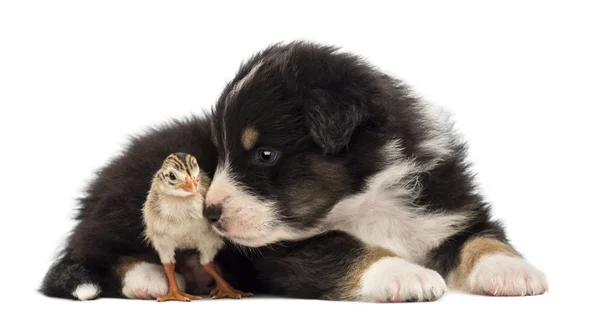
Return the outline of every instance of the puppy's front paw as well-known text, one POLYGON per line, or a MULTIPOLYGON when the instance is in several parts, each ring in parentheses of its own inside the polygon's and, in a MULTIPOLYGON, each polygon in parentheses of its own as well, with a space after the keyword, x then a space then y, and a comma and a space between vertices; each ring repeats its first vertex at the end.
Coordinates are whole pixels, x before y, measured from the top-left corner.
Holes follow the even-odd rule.
POLYGON ((497 296, 514 296, 537 295, 545 293, 548 289, 548 285, 545 275, 522 258, 513 257, 500 254, 485 256, 477 263, 469 277, 468 281, 471 292, 497 296))
MULTIPOLYGON (((145 262, 140 262, 127 272, 123 280, 122 292, 125 297, 133 299, 156 299, 167 294, 168 290, 168 281, 163 267, 159 265, 145 262)), ((176 280, 179 287, 182 291, 185 291, 185 280, 180 274, 175 273, 176 280)))
POLYGON ((446 292, 447 288, 444 280, 437 272, 411 263, 400 258, 390 257, 386 257, 376 262, 370 267, 365 272, 362 279, 362 287, 359 295, 366 301, 385 302, 431 301, 438 299, 446 292))

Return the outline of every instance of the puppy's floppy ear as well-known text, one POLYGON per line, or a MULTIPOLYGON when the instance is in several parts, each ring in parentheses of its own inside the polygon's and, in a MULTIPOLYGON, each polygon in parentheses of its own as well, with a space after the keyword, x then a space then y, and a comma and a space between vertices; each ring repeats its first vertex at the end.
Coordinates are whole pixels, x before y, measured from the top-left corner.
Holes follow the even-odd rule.
POLYGON ((336 93, 320 89, 313 89, 307 95, 304 104, 304 111, 309 131, 313 139, 323 150, 325 154, 335 154, 348 145, 352 135, 355 130, 367 117, 367 112, 364 100, 347 96, 344 97, 336 93))

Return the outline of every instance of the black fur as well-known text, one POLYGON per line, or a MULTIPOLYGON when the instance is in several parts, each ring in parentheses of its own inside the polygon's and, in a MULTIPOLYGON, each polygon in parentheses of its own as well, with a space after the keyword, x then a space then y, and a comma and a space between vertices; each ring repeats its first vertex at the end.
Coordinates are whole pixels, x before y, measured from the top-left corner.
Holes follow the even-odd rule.
MULTIPOLYGON (((427 266, 445 275, 456 266, 460 249, 466 240, 476 235, 488 235, 506 242, 502 226, 490 220, 490 208, 477 192, 466 159, 466 146, 453 135, 448 135, 452 141, 442 159, 435 149, 420 146, 434 133, 447 133, 431 127, 429 120, 421 111, 421 103, 404 84, 372 67, 354 55, 339 53, 336 48, 300 42, 287 45, 275 45, 256 55, 243 65, 233 81, 227 85, 216 106, 211 120, 213 141, 217 146, 220 163, 227 157, 239 183, 254 195, 277 203, 279 219, 289 227, 300 231, 317 227, 333 206, 341 199, 361 192, 370 176, 384 169, 388 163, 381 150, 389 140, 399 140, 403 156, 424 165, 435 162, 435 167, 423 172, 416 171, 410 180, 422 189, 414 201, 423 211, 452 213, 467 210, 476 212, 465 229, 429 252, 427 266), (261 133, 253 151, 246 151, 239 141, 244 129, 251 126, 261 133), (265 148, 279 151, 281 155, 273 167, 257 162, 257 151, 265 148), (235 85, 258 64, 262 65, 258 74, 241 87, 235 85)), ((211 175, 216 164, 217 152, 208 141, 209 133, 205 120, 196 118, 149 133, 134 141, 124 154, 103 169, 82 200, 77 225, 62 257, 48 274, 42 289, 49 296, 69 297, 77 282, 99 280, 104 294, 119 293, 120 281, 110 281, 108 270, 120 255, 155 254, 141 240, 140 209, 149 186, 149 181, 166 155, 179 150, 197 156, 201 167, 211 175)), ((224 275, 236 288, 254 292, 306 298, 341 299, 335 289, 364 245, 353 237, 339 232, 329 232, 306 240, 273 245, 241 252, 230 244, 215 259, 224 269, 224 275)))
POLYGON ((345 278, 348 272, 365 251, 366 247, 363 243, 348 234, 337 231, 331 231, 305 240, 297 241, 288 241, 266 247, 246 250, 242 258, 239 249, 229 247, 218 255, 218 260, 229 278, 236 281, 237 287, 250 290, 255 293, 264 293, 287 297, 313 299, 328 299, 337 300, 341 299, 340 284, 345 278))
MULTIPOLYGON (((75 261, 66 256, 64 256, 53 264, 46 276, 43 282, 42 291, 45 295, 55 297, 71 297, 71 294, 78 285, 88 283, 96 284, 102 290, 114 289, 110 284, 114 281, 101 277, 110 275, 108 271, 97 267, 93 267, 94 263, 85 263, 75 261)), ((104 295, 109 294, 106 291, 104 295)))
POLYGON ((153 177, 169 154, 176 152, 186 152, 195 156, 201 169, 212 177, 216 163, 216 151, 210 140, 210 126, 206 118, 192 117, 185 120, 178 120, 154 129, 132 139, 128 147, 101 170, 90 184, 80 201, 79 210, 75 218, 78 222, 67 242, 67 246, 47 274, 40 291, 49 296, 71 298, 74 288, 81 283, 94 283, 101 287, 103 296, 121 296, 121 281, 116 278, 112 271, 121 256, 140 256, 156 263, 160 263, 156 252, 143 239, 142 206, 145 201, 153 177))
POLYGON ((438 272, 443 276, 448 276, 451 272, 459 263, 459 252, 461 248, 467 240, 476 236, 484 236, 498 240, 505 243, 509 243, 504 230, 502 226, 499 222, 491 220, 489 214, 489 206, 485 205, 481 205, 476 210, 477 212, 474 219, 472 219, 470 225, 465 229, 455 235, 450 237, 439 246, 431 251, 427 261, 426 266, 438 272))
MULTIPOLYGON (((490 207, 478 192, 467 159, 467 146, 453 131, 451 126, 437 126, 425 110, 424 104, 401 82, 378 70, 355 55, 344 53, 333 47, 304 42, 294 42, 286 45, 274 45, 255 55, 242 65, 234 80, 226 87, 214 110, 213 119, 213 137, 218 147, 220 164, 229 164, 230 171, 243 189, 260 200, 274 202, 277 206, 276 217, 286 229, 303 231, 318 227, 334 205, 342 199, 362 192, 369 177, 389 166, 384 147, 391 140, 398 140, 403 160, 411 160, 420 166, 430 166, 423 170, 415 170, 406 181, 420 189, 417 197, 411 197, 410 202, 422 212, 451 214, 472 211, 473 215, 465 225, 465 229, 431 251, 425 264, 443 274, 447 274, 456 266, 460 249, 465 241, 477 235, 488 235, 508 243, 502 225, 490 220, 490 207), (255 147, 249 151, 240 144, 240 136, 247 127, 256 128, 260 134, 255 147), (257 152, 265 149, 279 151, 279 160, 271 165, 257 164, 257 152), (427 147, 427 141, 435 138, 448 140, 443 148, 427 147), (227 163, 225 157, 231 158, 227 163)), ((303 276, 294 283, 303 283, 303 276)))
MULTIPOLYGON (((69 238, 65 249, 49 270, 42 284, 41 291, 49 297, 74 298, 72 293, 77 286, 83 283, 97 284, 101 290, 100 297, 122 297, 122 282, 113 270, 122 256, 136 256, 149 262, 160 263, 157 253, 142 239, 141 207, 150 187, 150 181, 168 154, 179 151, 190 153, 198 159, 198 165, 212 177, 217 159, 216 150, 209 141, 209 126, 205 118, 194 117, 188 120, 178 121, 150 131, 132 139, 130 144, 121 154, 100 170, 80 201, 80 208, 76 218, 79 222, 69 238)), ((333 232, 304 241, 293 242, 257 249, 235 248, 231 243, 218 254, 215 260, 224 276, 234 287, 254 292, 306 298, 335 298, 337 283, 342 280, 347 269, 365 247, 361 242, 343 233, 333 232), (306 267, 306 263, 313 263, 312 267, 306 267)))

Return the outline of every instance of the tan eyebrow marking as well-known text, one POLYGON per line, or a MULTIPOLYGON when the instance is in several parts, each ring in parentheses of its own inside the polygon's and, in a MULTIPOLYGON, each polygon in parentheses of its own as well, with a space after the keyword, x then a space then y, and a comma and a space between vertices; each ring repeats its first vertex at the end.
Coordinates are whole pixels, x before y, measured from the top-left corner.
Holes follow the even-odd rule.
POLYGON ((257 141, 259 136, 259 132, 253 127, 247 127, 243 132, 241 137, 241 141, 244 148, 244 149, 248 150, 252 149, 255 145, 257 141))

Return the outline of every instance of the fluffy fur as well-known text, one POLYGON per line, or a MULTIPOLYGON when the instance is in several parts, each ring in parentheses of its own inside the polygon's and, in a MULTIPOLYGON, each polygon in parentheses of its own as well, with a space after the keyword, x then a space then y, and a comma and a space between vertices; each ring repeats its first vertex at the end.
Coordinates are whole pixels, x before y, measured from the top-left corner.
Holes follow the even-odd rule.
MULTIPOLYGON (((446 114, 418 99, 406 85, 370 65, 358 56, 341 52, 337 48, 302 42, 295 42, 285 45, 275 45, 257 54, 244 64, 232 82, 226 87, 215 108, 213 116, 213 138, 219 153, 218 170, 206 196, 206 203, 221 210, 221 220, 216 225, 221 234, 241 244, 254 247, 286 240, 296 240, 330 230, 341 230, 368 244, 387 248, 419 269, 410 269, 420 281, 434 280, 428 267, 446 277, 465 261, 472 261, 470 252, 461 255, 462 246, 469 240, 484 236, 498 244, 510 247, 501 224, 491 220, 491 207, 477 191, 466 157, 467 147, 454 131, 446 114), (252 148, 246 140, 247 129, 253 129, 252 148)), ((523 271, 526 261, 520 257, 511 272, 521 272, 520 279, 535 274, 531 270, 523 271)), ((436 294, 418 293, 418 300, 434 299, 436 294)), ((395 275, 395 268, 386 270, 374 270, 380 274, 395 275)), ((477 276, 496 276, 493 268, 486 266, 491 271, 477 276)), ((498 293, 498 295, 513 295, 514 291, 498 293)), ((489 254, 499 251, 491 247, 489 254)))
MULTIPOLYGON (((380 301, 434 300, 447 288, 443 278, 453 287, 473 292, 502 295, 541 294, 548 288, 545 277, 510 246, 502 226, 491 219, 491 207, 477 191, 466 158, 466 146, 455 134, 445 115, 415 97, 404 84, 371 66, 359 57, 341 52, 337 48, 301 42, 284 45, 274 45, 250 58, 222 92, 210 120, 212 127, 210 133, 204 119, 196 119, 152 132, 134 142, 119 158, 102 170, 82 200, 79 223, 69 240, 66 250, 49 272, 41 289, 50 296, 71 297, 79 284, 95 284, 102 289, 101 295, 114 293, 121 296, 121 281, 112 277, 111 269, 123 254, 152 254, 155 264, 159 259, 141 243, 142 224, 139 213, 149 185, 138 180, 150 179, 165 155, 178 151, 188 152, 205 161, 200 164, 209 173, 219 164, 204 203, 209 205, 215 228, 224 236, 246 247, 229 243, 216 257, 227 280, 231 280, 234 287, 253 292, 304 298, 380 301), (217 150, 207 142, 209 134, 217 150)), ((136 287, 150 289, 151 280, 136 287)))
MULTIPOLYGON (((401 273, 396 267, 393 271, 379 270, 370 274, 366 274, 379 260, 390 259, 397 261, 404 261, 387 250, 369 246, 352 236, 340 231, 329 231, 303 240, 282 242, 259 248, 249 248, 231 247, 227 248, 217 256, 228 279, 236 278, 238 287, 252 290, 253 293, 262 293, 295 298, 381 302, 392 300, 397 301, 413 299, 407 292, 403 297, 391 298, 384 290, 390 283, 378 284, 377 281, 391 281, 401 273), (364 278, 369 282, 375 280, 375 283, 365 284, 364 278), (376 292, 368 292, 370 286, 376 292), (361 292, 361 287, 367 290, 361 292)), ((433 276, 438 273, 428 270, 433 276)))
POLYGON ((206 176, 193 164, 188 164, 184 159, 178 160, 186 168, 179 172, 167 159, 163 167, 157 173, 154 178, 146 201, 143 208, 143 217, 146 228, 145 236, 157 251, 162 263, 175 263, 175 249, 195 249, 200 251, 200 264, 206 264, 211 262, 218 251, 224 244, 221 238, 215 233, 206 219, 202 215, 204 204, 204 194, 209 184, 210 179, 206 176), (173 189, 177 186, 172 186, 171 182, 180 182, 189 177, 196 179, 197 188, 186 196, 182 196, 179 192, 186 192, 182 189, 173 189), (181 172, 173 180, 167 179, 169 173, 181 172))
POLYGON ((76 218, 78 223, 69 237, 65 248, 47 274, 42 284, 41 291, 48 296, 71 298, 79 298, 73 294, 80 284, 95 284, 102 290, 93 296, 119 297, 124 296, 122 292, 122 281, 126 272, 122 272, 116 268, 123 256, 136 256, 152 263, 160 263, 158 256, 151 246, 144 242, 142 214, 142 208, 154 175, 168 155, 175 152, 186 152, 195 156, 201 169, 209 176, 213 175, 216 164, 216 151, 210 140, 210 126, 206 118, 192 117, 185 120, 178 120, 147 131, 133 138, 124 151, 99 171, 80 200, 80 206, 76 218))

